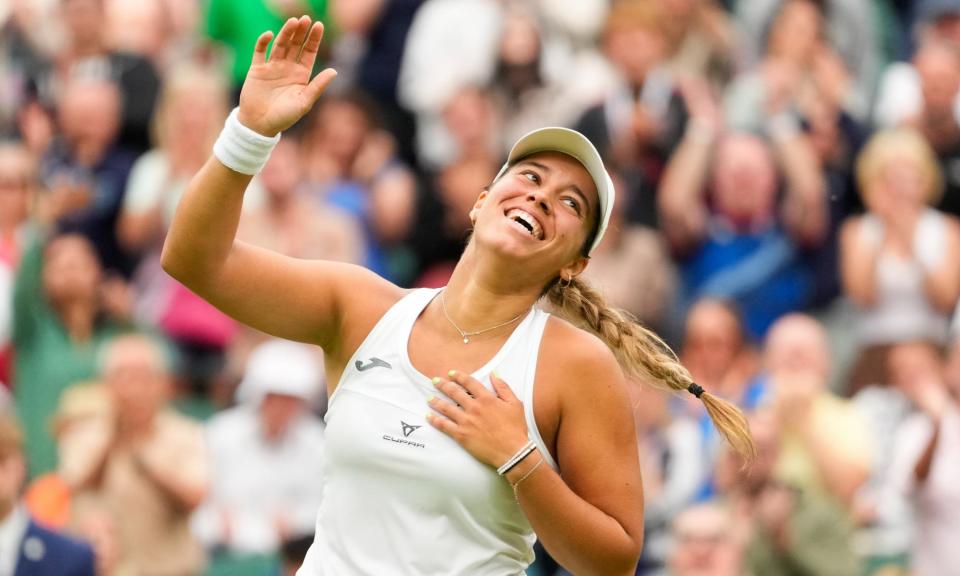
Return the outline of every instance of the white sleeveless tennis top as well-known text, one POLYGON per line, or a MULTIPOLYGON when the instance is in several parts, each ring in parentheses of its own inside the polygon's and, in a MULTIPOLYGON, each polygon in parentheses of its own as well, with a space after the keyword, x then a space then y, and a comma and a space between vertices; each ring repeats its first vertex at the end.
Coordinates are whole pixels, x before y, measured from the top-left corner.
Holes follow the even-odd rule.
MULTIPOLYGON (((327 466, 323 499, 318 513, 316 536, 298 576, 470 575, 509 576, 521 575, 534 558, 532 546, 536 538, 507 481, 425 420, 430 395, 441 396, 428 377, 412 367, 406 348, 414 322, 439 290, 421 289, 409 293, 386 312, 353 355, 330 401, 326 419, 327 466)), ((490 389, 489 374, 494 368, 523 402, 530 435, 549 464, 557 468, 537 429, 533 413, 533 388, 540 342, 549 314, 536 308, 519 323, 497 354, 473 375, 490 389)))

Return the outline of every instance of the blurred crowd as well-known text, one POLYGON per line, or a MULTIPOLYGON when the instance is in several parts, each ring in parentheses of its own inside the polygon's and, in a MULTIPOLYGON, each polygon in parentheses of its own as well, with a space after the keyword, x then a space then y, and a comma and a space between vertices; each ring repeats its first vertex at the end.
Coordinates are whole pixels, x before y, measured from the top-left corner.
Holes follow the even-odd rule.
MULTIPOLYGON (((646 543, 637 574, 681 576, 949 576, 960 573, 960 324, 956 319, 960 276, 960 0, 1 0, 0 5, 0 528, 0 575, 12 574, 11 561, 69 576, 292 575, 309 544, 323 484, 326 378, 320 350, 262 335, 234 322, 166 275, 158 264, 164 235, 185 185, 206 160, 227 114, 237 101, 257 35, 294 15, 309 14, 327 24, 320 66, 334 66, 340 75, 307 117, 285 135, 245 196, 238 238, 294 257, 331 259, 363 265, 403 286, 443 286, 469 234, 469 211, 518 136, 535 127, 557 124, 582 130, 602 152, 619 192, 610 230, 584 273, 610 300, 665 336, 702 386, 745 409, 760 453, 749 468, 723 446, 698 402, 669 397, 638 382, 630 383, 645 487, 646 543)), ((542 549, 530 575, 563 575, 542 549)))

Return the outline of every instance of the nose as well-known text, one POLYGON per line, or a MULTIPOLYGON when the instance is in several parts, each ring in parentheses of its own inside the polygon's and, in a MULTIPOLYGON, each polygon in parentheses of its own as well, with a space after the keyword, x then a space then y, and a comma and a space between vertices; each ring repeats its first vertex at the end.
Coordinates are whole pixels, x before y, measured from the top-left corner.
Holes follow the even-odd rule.
POLYGON ((526 200, 542 210, 545 215, 550 215, 551 211, 550 205, 545 196, 541 191, 537 190, 528 193, 526 200))

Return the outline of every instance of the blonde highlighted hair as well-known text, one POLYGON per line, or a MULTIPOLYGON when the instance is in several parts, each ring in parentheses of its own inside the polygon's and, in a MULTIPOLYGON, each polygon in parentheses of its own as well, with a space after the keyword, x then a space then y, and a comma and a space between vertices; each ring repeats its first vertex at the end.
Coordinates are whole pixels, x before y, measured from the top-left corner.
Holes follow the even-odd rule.
POLYGON ((679 361, 676 355, 660 337, 637 322, 627 313, 609 306, 598 291, 582 280, 575 278, 568 282, 555 281, 545 292, 557 315, 599 337, 613 352, 627 376, 673 392, 690 392, 698 395, 715 426, 726 441, 748 461, 754 458, 756 451, 745 416, 736 406, 705 391, 695 384, 690 373, 679 361))
POLYGON ((906 160, 914 165, 923 176, 927 202, 933 204, 940 200, 943 190, 943 178, 935 152, 924 136, 914 129, 908 128, 894 128, 881 131, 870 138, 856 161, 856 177, 861 196, 865 203, 869 203, 877 182, 882 177, 884 169, 893 161, 906 160))

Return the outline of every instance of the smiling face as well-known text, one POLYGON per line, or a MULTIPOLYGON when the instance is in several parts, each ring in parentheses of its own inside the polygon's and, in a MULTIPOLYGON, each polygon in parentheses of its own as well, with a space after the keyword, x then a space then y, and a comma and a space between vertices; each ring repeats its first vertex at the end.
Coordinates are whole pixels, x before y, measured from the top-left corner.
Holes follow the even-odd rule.
POLYGON ((470 215, 475 225, 474 241, 480 246, 525 262, 524 269, 545 282, 554 278, 560 273, 565 277, 577 275, 585 267, 584 246, 595 225, 599 208, 597 190, 587 170, 574 158, 557 152, 544 152, 531 155, 517 162, 487 190, 481 194, 470 215))

